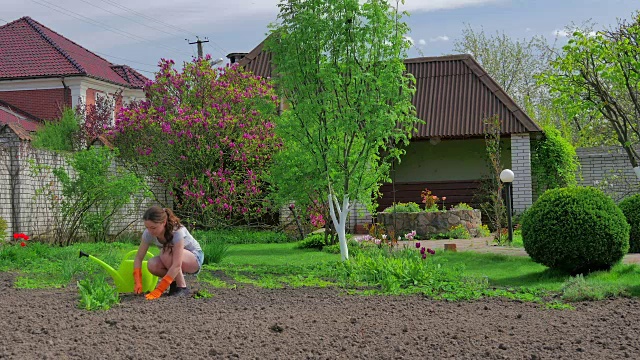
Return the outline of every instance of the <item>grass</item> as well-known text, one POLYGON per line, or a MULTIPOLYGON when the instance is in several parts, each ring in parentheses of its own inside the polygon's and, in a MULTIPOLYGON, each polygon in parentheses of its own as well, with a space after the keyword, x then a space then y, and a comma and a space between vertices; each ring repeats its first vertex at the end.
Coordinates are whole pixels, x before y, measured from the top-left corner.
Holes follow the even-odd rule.
MULTIPOLYGON (((414 256, 417 252, 396 256, 384 251, 373 253, 361 250, 365 257, 355 256, 347 263, 342 263, 339 255, 311 249, 299 249, 299 243, 286 243, 230 244, 226 254, 219 263, 205 265, 198 278, 204 284, 217 288, 249 285, 270 288, 310 286, 314 287, 341 286, 349 288, 362 287, 385 293, 422 293, 428 296, 453 300, 486 296, 504 296, 534 301, 541 294, 558 293, 566 300, 593 300, 621 296, 640 296, 640 269, 637 265, 617 264, 610 271, 593 273, 579 279, 549 269, 532 261, 528 257, 468 252, 438 252, 424 260, 414 256), (221 270, 227 277, 217 276, 221 270)), ((77 244, 66 247, 57 247, 30 242, 27 247, 0 245, 0 271, 18 272, 14 286, 22 288, 48 288, 63 287, 96 274, 106 274, 100 266, 86 258, 77 257, 80 250, 95 256, 117 269, 123 255, 137 246, 129 243, 103 243, 77 244)), ((550 307, 563 307, 560 303, 550 307)), ((151 249, 156 255, 159 249, 151 249)))
POLYGON ((282 244, 253 244, 231 245, 227 253, 227 257, 220 263, 227 265, 253 265, 258 266, 263 265, 276 266, 286 266, 290 265, 299 266, 322 263, 329 261, 340 261, 340 255, 323 252, 313 249, 297 249, 297 243, 286 243, 282 244))

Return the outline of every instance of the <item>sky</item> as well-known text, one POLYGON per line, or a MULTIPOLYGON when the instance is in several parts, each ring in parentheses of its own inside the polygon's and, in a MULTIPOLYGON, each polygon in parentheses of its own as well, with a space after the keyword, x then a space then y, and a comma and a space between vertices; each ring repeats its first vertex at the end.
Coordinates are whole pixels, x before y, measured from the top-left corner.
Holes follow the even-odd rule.
MULTIPOLYGON (((151 79, 160 59, 173 59, 178 65, 197 56, 197 45, 188 43, 201 39, 209 41, 203 44, 204 53, 227 62, 226 54, 234 52, 249 52, 263 40, 270 24, 277 20, 279 0, 36 0, 0 0, 0 26, 24 16, 28 16, 115 64, 127 64, 151 79)), ((406 0, 402 8, 411 14, 405 19, 411 30, 409 36, 414 44, 408 55, 412 57, 452 54, 454 42, 462 36, 462 30, 467 27, 493 34, 502 32, 515 39, 525 39, 535 36, 545 36, 551 43, 557 38, 558 45, 567 40, 564 28, 591 21, 597 30, 615 26, 619 19, 629 19, 640 7, 639 0, 406 0)))

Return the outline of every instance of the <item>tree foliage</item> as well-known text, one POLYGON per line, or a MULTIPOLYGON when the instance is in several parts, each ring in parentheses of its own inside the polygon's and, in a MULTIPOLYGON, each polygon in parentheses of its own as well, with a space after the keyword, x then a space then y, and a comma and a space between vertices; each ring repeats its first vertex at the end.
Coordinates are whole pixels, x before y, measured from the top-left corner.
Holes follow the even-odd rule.
POLYGON ((211 227, 252 223, 269 211, 269 206, 264 202, 266 185, 264 181, 274 153, 280 148, 281 144, 274 131, 274 118, 277 114, 277 98, 267 80, 252 75, 235 66, 215 70, 209 57, 185 63, 182 72, 175 70, 173 61, 163 60, 155 79, 145 86, 146 100, 131 105, 117 114, 115 130, 111 132, 114 143, 120 148, 122 157, 168 188, 175 201, 175 211, 185 220, 203 227, 211 227))
POLYGON ((483 29, 475 30, 468 24, 462 31, 462 38, 455 41, 453 49, 457 52, 471 54, 481 64, 483 68, 502 88, 508 94, 523 108, 528 103, 539 105, 545 102, 547 95, 545 90, 536 84, 535 75, 544 72, 548 67, 549 47, 545 38, 541 36, 535 36, 529 39, 513 39, 504 33, 498 32, 494 35, 486 34, 483 29))
POLYGON ((619 144, 623 147, 627 154, 632 167, 638 166, 638 153, 634 147, 640 139, 639 117, 640 113, 640 98, 638 93, 640 86, 640 13, 635 13, 631 22, 620 20, 616 28, 595 33, 575 30, 561 54, 551 62, 554 71, 541 77, 540 81, 550 87, 552 92, 557 95, 554 100, 571 114, 589 114, 596 119, 604 119, 619 144))
MULTIPOLYGON (((409 28, 401 19, 403 14, 383 0, 360 1, 356 0, 290 0, 280 2, 279 22, 273 25, 267 48, 271 52, 276 74, 274 78, 278 90, 287 101, 288 108, 279 119, 277 130, 284 140, 284 150, 278 157, 274 171, 274 182, 277 182, 276 196, 281 203, 293 200, 305 205, 316 199, 326 199, 332 192, 336 197, 336 205, 344 211, 348 210, 350 197, 372 208, 372 197, 376 195, 381 182, 388 178, 389 160, 398 156, 401 152, 398 146, 407 143, 416 120, 411 102, 414 79, 405 72, 404 60, 409 44, 404 37, 409 28), (338 197, 344 199, 341 207, 337 201, 338 197)), ((343 228, 340 240, 342 250, 344 232, 343 228)))

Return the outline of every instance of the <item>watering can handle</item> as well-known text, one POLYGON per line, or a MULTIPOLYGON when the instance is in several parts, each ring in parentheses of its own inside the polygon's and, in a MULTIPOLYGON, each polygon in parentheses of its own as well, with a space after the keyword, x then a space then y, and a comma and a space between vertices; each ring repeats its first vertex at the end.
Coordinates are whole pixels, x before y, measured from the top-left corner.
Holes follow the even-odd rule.
MULTIPOLYGON (((123 260, 126 260, 130 258, 135 258, 135 254, 136 255, 138 250, 133 250, 129 252, 124 256, 123 260)), ((150 258, 154 256, 153 254, 148 251, 147 252, 144 258, 150 258)))

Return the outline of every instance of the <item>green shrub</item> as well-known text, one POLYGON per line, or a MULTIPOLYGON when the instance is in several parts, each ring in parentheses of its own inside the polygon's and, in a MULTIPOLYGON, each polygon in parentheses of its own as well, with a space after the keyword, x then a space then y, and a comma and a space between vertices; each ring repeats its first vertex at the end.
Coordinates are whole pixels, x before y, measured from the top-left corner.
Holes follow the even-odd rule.
POLYGON ((630 226, 629 253, 640 253, 640 194, 637 194, 626 198, 618 205, 624 214, 627 221, 630 226))
POLYGON ((482 224, 478 229, 478 237, 487 237, 491 235, 490 229, 489 228, 486 224, 482 224))
POLYGON ((451 227, 448 233, 450 239, 467 239, 471 238, 471 236, 469 232, 465 226, 461 224, 457 224, 459 225, 453 226, 451 227))
POLYGON ((385 209, 384 212, 388 213, 392 213, 397 212, 395 213, 417 212, 421 212, 421 208, 420 207, 417 203, 413 202, 408 202, 410 203, 397 203, 385 209))
POLYGON ((70 108, 65 108, 61 118, 57 121, 45 121, 43 126, 34 133, 32 145, 37 148, 43 148, 56 151, 72 151, 74 148, 74 141, 77 133, 80 129, 79 125, 80 121, 75 112, 70 108))
POLYGON ((465 203, 459 203, 456 205, 452 206, 451 210, 473 210, 473 207, 465 203))
POLYGON ((525 213, 522 218, 521 228, 524 248, 534 262, 572 274, 608 269, 628 252, 629 245, 629 227, 623 213, 614 202, 601 191, 590 187, 575 187, 547 190, 525 213))
POLYGON ((203 264, 208 264, 219 263, 225 258, 227 254, 230 246, 221 239, 213 240, 210 239, 205 241, 200 242, 200 244, 204 254, 204 259, 203 264))
POLYGON ((295 241, 296 240, 283 232, 264 230, 257 230, 245 228, 233 228, 229 229, 207 230, 195 230, 191 232, 195 238, 200 242, 210 240, 220 240, 227 244, 255 244, 278 243, 286 243, 295 241))
POLYGON ((314 248, 320 250, 326 245, 325 240, 325 233, 312 233, 301 240, 297 247, 301 249, 314 248))

